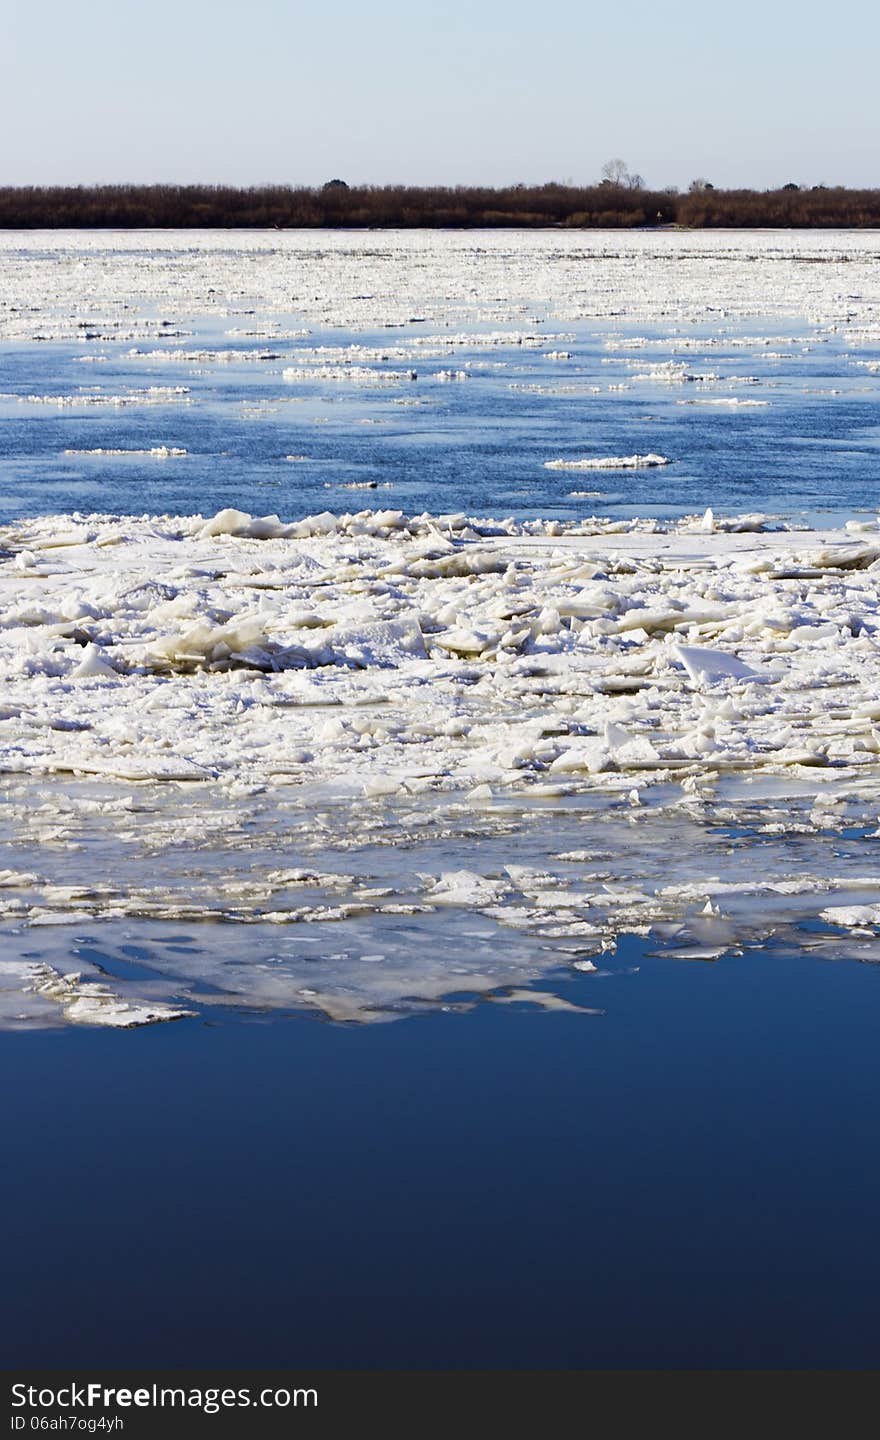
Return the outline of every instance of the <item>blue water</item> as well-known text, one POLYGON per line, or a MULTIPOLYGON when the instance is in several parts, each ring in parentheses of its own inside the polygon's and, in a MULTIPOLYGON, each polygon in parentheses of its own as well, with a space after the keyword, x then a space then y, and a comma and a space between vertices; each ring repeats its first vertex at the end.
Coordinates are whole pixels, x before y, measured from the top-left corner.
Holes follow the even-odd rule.
MULTIPOLYGON (((110 395, 150 386, 186 385, 190 404, 59 408, 0 399, 0 519, 65 510, 184 514, 230 506, 293 518, 317 511, 377 507, 571 519, 588 514, 673 516, 713 507, 722 514, 757 509, 812 523, 875 508, 880 501, 880 377, 856 366, 845 337, 773 320, 771 333, 799 340, 778 353, 768 346, 733 343, 763 333, 758 323, 725 326, 730 343, 678 350, 674 332, 644 351, 612 348, 627 327, 584 322, 569 328, 571 360, 553 361, 522 345, 459 348, 444 358, 415 359, 417 380, 369 387, 340 381, 284 381, 281 369, 297 363, 297 347, 403 344, 426 333, 424 325, 368 333, 333 329, 269 347, 283 354, 279 360, 202 364, 131 358, 129 341, 91 349, 59 343, 10 346, 0 361, 2 395, 69 395, 98 386, 110 395), (547 471, 544 460, 655 452, 673 461, 663 471, 547 471), (672 359, 686 362, 691 371, 722 376, 711 386, 640 381, 618 393, 607 390, 647 364, 672 359), (65 456, 65 449, 148 448, 162 444, 187 448, 187 458, 65 456), (769 402, 765 409, 684 403, 722 396, 769 402), (439 384, 436 372, 473 364, 468 382, 439 384), (376 482, 380 490, 346 491, 351 482, 376 482), (102 353, 107 363, 81 364, 83 353, 102 353), (595 499, 571 498, 578 489, 602 491, 595 499), (735 383, 743 375, 757 376, 758 384, 735 383), (541 393, 510 387, 541 385, 541 393)), ((198 319, 179 347, 253 350, 263 342, 234 338, 198 319)), ((407 369, 409 362, 391 358, 376 371, 407 369)), ((855 358, 868 362, 880 352, 862 344, 855 358)), ((559 329, 546 321, 529 329, 552 336, 559 329)), ((629 333, 660 336, 640 322, 629 333)), ((687 340, 702 332, 690 325, 687 340)))
POLYGON ((484 1004, 468 1015, 437 1013, 378 1029, 305 1021, 155 1027, 136 1033, 7 1034, 0 1055, 0 1078, 8 1097, 0 1212, 4 1237, 2 1349, 7 1364, 389 1367, 869 1367, 878 1364, 876 1312, 880 1265, 876 1234, 880 1179, 876 1142, 880 976, 873 967, 760 952, 708 965, 649 958, 632 941, 607 981, 568 980, 564 993, 594 1005, 599 982, 606 1015, 593 1018, 484 1004))

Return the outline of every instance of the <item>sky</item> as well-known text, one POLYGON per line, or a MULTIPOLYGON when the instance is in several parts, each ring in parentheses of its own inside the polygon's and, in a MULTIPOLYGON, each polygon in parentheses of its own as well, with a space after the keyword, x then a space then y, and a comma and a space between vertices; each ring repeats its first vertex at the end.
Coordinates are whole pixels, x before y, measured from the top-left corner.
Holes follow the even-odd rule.
POLYGON ((319 184, 337 176, 351 183, 490 184, 597 181, 604 161, 620 156, 653 187, 685 187, 698 176, 720 186, 768 187, 789 182, 880 186, 880 109, 876 102, 876 58, 880 48, 880 8, 866 0, 739 0, 735 7, 681 0, 611 0, 600 6, 585 0, 367 0, 133 0, 3 0, 0 45, 0 185, 178 182, 319 184))

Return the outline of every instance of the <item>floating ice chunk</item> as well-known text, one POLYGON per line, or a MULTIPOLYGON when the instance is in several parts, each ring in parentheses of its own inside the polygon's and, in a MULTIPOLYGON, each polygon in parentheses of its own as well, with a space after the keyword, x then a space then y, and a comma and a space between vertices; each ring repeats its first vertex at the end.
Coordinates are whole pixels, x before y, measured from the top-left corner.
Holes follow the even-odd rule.
MULTIPOLYGON (((655 768, 664 764, 660 754, 647 738, 642 736, 634 737, 623 727, 609 720, 605 725, 604 736, 606 745, 613 757, 615 763, 620 769, 635 768, 655 768)), ((630 796, 635 795, 635 804, 639 803, 638 791, 631 791, 630 796)))
POLYGON ((684 616, 683 609, 679 602, 671 601, 666 605, 642 608, 635 606, 624 614, 617 623, 617 629, 622 633, 629 631, 643 631, 649 634, 654 631, 670 630, 683 622, 684 616))
POLYGON ((673 649, 674 656, 681 661, 694 683, 699 684, 712 684, 727 679, 734 679, 752 682, 766 682, 775 677, 757 672, 736 656, 722 651, 706 648, 676 645, 673 649))
POLYGON ((496 904, 508 890, 507 884, 501 880, 489 878, 467 870, 442 872, 439 878, 427 877, 429 883, 426 890, 426 897, 431 904, 478 907, 496 904))
POLYGON ((550 765, 551 773, 586 771, 591 774, 596 774, 611 768, 613 762, 610 748, 604 739, 597 738, 580 742, 561 753, 550 765))
POLYGON ((285 538, 291 533, 291 527, 284 525, 277 515, 254 518, 249 514, 229 507, 217 513, 214 517, 203 525, 198 533, 200 538, 207 538, 225 535, 261 539, 285 538))
POLYGON ((72 1022, 122 1028, 129 1028, 191 1016, 194 1011, 161 1003, 151 1003, 135 1000, 129 1001, 114 993, 107 984, 96 981, 83 979, 80 973, 63 974, 47 964, 42 963, 33 967, 27 988, 37 995, 61 1005, 66 1019, 72 1022))
POLYGON ((283 379, 290 382, 315 381, 338 381, 370 385, 384 385, 416 380, 418 376, 416 370, 400 371, 385 370, 363 366, 345 364, 343 365, 319 365, 295 367, 285 367, 282 372, 283 379))
POLYGON ((347 626, 338 626, 332 632, 328 644, 333 656, 364 667, 398 666, 408 661, 425 657, 425 646, 420 626, 415 619, 404 616, 399 619, 347 626))
POLYGON ((301 521, 293 522, 288 529, 288 533, 294 538, 300 539, 331 535, 339 530, 340 524, 338 518, 331 512, 326 511, 305 517, 301 521))
POLYGON ((497 631, 493 632, 470 630, 458 628, 431 635, 431 643, 451 653, 467 657, 482 655, 485 651, 495 649, 500 642, 501 636, 497 631))
POLYGON ((0 870, 0 888, 28 888, 38 883, 38 876, 32 873, 16 871, 9 869, 0 870))
POLYGON ((867 905, 833 906, 824 908, 820 913, 820 918, 833 925, 842 928, 876 930, 880 925, 880 905, 867 905))
POLYGON ((89 643, 84 649, 82 658, 78 664, 71 670, 70 675, 72 679, 105 678, 119 679, 118 674, 107 658, 106 652, 93 643, 89 643))
POLYGON ((216 777, 216 771, 180 756, 141 755, 128 758, 124 755, 93 758, 86 754, 76 756, 75 769, 79 772, 128 781, 157 781, 161 782, 204 781, 216 777))
POLYGON ((94 457, 126 457, 176 458, 186 456, 188 452, 185 448, 173 446, 161 445, 149 449, 113 448, 98 447, 87 449, 68 448, 64 450, 64 455, 94 457))
POLYGON ((266 649, 268 643, 262 623, 257 618, 243 619, 236 624, 220 625, 197 623, 180 632, 156 639, 149 644, 148 658, 157 661, 168 661, 171 665, 185 668, 197 665, 226 665, 233 660, 243 663, 249 662, 258 668, 269 668, 270 663, 266 649))
POLYGON ((606 743, 612 750, 616 750, 630 743, 632 738, 629 732, 622 726, 609 720, 605 723, 604 734, 606 743))
POLYGON ((544 462, 544 468, 555 470, 608 470, 654 468, 668 465, 670 461, 667 457, 652 453, 617 457, 606 457, 586 458, 575 460, 560 459, 544 462))
POLYGON ((838 570, 854 570, 867 568, 880 558, 880 545, 854 542, 843 544, 826 544, 814 551, 809 552, 802 557, 804 565, 818 569, 838 570))
POLYGON ((770 402, 766 400, 752 399, 736 397, 713 397, 711 398, 691 398, 675 401, 680 405, 695 405, 715 407, 748 408, 764 408, 769 406, 770 402))
MULTIPOLYGON (((613 753, 615 762, 620 769, 651 769, 663 767, 668 763, 646 737, 635 737, 622 745, 615 747, 613 753)), ((639 804, 638 791, 631 791, 628 797, 633 804, 639 804)))
POLYGON ((396 793, 401 789, 401 781, 397 778, 388 774, 380 774, 366 778, 363 784, 363 794, 371 799, 396 793))
POLYGON ((823 640, 840 640, 840 626, 832 622, 796 626, 789 632, 788 639, 797 644, 810 644, 823 640))

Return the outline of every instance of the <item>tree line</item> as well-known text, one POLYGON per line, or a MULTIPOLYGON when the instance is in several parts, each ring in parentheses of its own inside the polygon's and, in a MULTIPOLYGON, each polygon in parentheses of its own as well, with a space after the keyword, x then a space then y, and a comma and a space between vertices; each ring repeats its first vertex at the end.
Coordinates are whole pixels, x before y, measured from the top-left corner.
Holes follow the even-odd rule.
POLYGON ((628 228, 669 224, 695 228, 805 227, 880 227, 880 191, 818 186, 808 188, 790 184, 775 190, 721 190, 704 181, 695 182, 688 191, 646 189, 640 178, 624 172, 587 187, 550 183, 538 186, 471 187, 350 186, 340 179, 315 188, 281 186, 111 185, 65 187, 0 187, 0 229, 120 228, 435 228, 453 229, 510 227, 628 228))

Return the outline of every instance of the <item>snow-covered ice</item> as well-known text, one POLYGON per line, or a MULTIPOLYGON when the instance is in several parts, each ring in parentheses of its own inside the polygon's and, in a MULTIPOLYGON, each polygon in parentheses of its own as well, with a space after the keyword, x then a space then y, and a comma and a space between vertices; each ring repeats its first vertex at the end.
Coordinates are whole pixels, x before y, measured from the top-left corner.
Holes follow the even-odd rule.
MULTIPOLYGON (((704 838, 681 857, 662 848, 663 869, 645 884, 646 856, 679 826, 726 816, 766 834, 838 832, 849 809, 880 811, 880 597, 880 528, 806 533, 732 521, 517 523, 384 510, 321 514, 290 522, 228 509, 210 517, 72 515, 31 520, 0 531, 0 659, 4 680, 0 743, 12 846, 38 848, 26 871, 4 871, 0 908, 10 938, 56 934, 44 955, 6 973, 6 1013, 22 1022, 51 1002, 66 1019, 129 1025, 186 1013, 204 979, 238 1003, 319 1005, 338 1018, 382 1018, 409 996, 435 1000, 451 989, 493 990, 560 962, 559 944, 581 963, 627 930, 676 933, 678 948, 697 956, 711 940, 724 951, 768 924, 754 895, 791 910, 791 868, 783 865, 769 891, 763 866, 743 886, 749 913, 731 917, 729 880, 692 875, 704 838), (201 957, 195 974, 166 953, 163 983, 122 982, 56 953, 70 927, 116 931, 135 921, 192 927, 217 919, 288 933, 340 928, 349 941, 306 985, 285 980, 285 966, 237 969, 201 957), (255 803, 273 815, 335 812, 296 847, 337 853, 397 843, 425 855, 439 819, 449 835, 483 834, 483 864, 416 867, 408 880, 280 866, 277 833, 254 870, 238 854, 255 803), (494 844, 560 806, 567 831, 579 806, 632 832, 608 869, 595 864, 566 879, 561 856, 549 868, 487 865, 494 844), (366 932, 445 913, 474 916, 520 937, 521 949, 468 963, 406 958, 396 931, 385 947, 366 932), (132 853, 119 878, 91 884, 62 880, 46 857, 77 872, 77 828, 84 820, 132 853), (226 858, 219 873, 174 880, 143 857, 177 848, 192 856, 204 845, 226 858), (796 820, 773 803, 756 804, 755 785, 798 798, 796 820), (66 786, 72 822, 51 794, 48 785, 66 786), (691 890, 675 889, 683 869, 691 890)), ((863 911, 827 909, 827 891, 852 884, 840 868, 824 871, 818 865, 797 883, 836 930, 848 922, 867 944, 863 911)))

